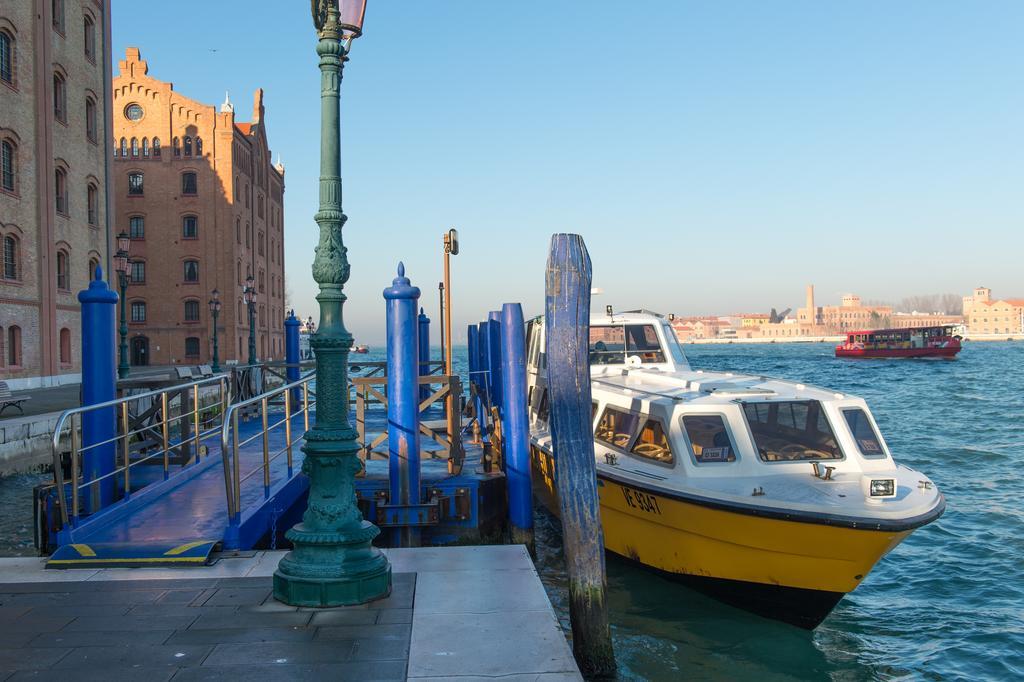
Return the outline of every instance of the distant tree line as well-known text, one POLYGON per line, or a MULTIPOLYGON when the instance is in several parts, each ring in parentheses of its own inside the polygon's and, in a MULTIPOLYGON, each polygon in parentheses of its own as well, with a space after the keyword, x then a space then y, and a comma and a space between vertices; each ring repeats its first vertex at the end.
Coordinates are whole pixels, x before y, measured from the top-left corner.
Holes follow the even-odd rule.
POLYGON ((956 294, 949 293, 945 294, 931 294, 906 297, 895 304, 876 301, 867 302, 866 305, 887 305, 892 307, 895 312, 908 313, 914 312, 925 313, 938 313, 950 315, 961 315, 963 311, 963 304, 962 297, 956 294))

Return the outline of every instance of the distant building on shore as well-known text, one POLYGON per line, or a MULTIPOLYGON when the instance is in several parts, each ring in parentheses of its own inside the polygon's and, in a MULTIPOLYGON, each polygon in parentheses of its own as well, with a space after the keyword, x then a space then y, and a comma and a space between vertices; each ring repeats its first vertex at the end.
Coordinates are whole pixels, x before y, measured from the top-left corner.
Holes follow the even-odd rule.
POLYGON ((219 289, 223 306, 217 322, 221 362, 248 361, 249 315, 241 295, 247 276, 254 277, 256 292, 257 355, 260 360, 284 357, 284 263, 283 215, 284 167, 273 164, 267 138, 262 89, 255 92, 251 123, 239 123, 229 98, 218 108, 183 96, 169 83, 152 78, 138 48, 128 48, 113 86, 115 145, 112 189, 116 207, 116 232, 126 231, 131 239, 132 278, 127 294, 129 313, 129 351, 131 365, 210 362, 212 349, 212 323, 207 303, 213 289, 219 289))
POLYGON ((110 140, 110 0, 65 3, 47 0, 20 0, 0 3, 0 246, 3 250, 0 265, 0 378, 16 389, 78 382, 81 376, 80 311, 76 294, 86 287, 97 265, 103 265, 107 278, 111 242, 108 228, 107 169, 110 140))
POLYGON ((1017 334, 1024 333, 1024 299, 1003 299, 993 300, 991 289, 984 287, 978 287, 973 291, 972 295, 963 297, 963 310, 969 333, 982 334, 1017 334))

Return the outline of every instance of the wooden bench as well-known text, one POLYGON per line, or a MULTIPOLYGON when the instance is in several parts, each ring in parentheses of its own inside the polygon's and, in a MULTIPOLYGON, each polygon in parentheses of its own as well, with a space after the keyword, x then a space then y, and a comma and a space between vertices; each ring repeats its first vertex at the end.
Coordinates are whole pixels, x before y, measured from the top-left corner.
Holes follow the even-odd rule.
POLYGON ((13 397, 8 385, 5 381, 0 381, 0 415, 8 407, 15 407, 24 415, 22 404, 32 398, 30 396, 18 397, 13 397))

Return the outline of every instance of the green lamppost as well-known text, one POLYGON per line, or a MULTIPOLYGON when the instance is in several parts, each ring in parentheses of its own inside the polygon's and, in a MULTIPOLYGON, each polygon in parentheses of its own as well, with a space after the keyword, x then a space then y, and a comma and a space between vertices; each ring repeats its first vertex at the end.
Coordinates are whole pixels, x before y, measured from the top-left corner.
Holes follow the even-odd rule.
POLYGON ((251 274, 248 274, 243 291, 243 299, 247 307, 249 327, 248 352, 248 365, 255 365, 257 361, 256 356, 255 304, 256 298, 255 280, 251 274))
POLYGON ((211 298, 208 303, 213 323, 212 352, 212 366, 211 368, 214 373, 219 373, 221 370, 219 363, 219 355, 218 336, 217 321, 221 307, 220 294, 219 290, 215 288, 211 293, 211 298))
POLYGON ((319 39, 317 46, 321 76, 321 153, 320 208, 315 217, 321 231, 312 270, 319 288, 320 324, 310 343, 316 358, 316 423, 305 435, 303 471, 310 479, 308 505, 301 522, 286 533, 294 548, 281 560, 274 576, 274 598, 291 605, 324 607, 356 604, 378 599, 390 593, 392 569, 385 556, 370 543, 381 531, 363 518, 356 503, 354 479, 359 470, 357 435, 349 421, 347 378, 348 354, 354 337, 343 326, 342 307, 346 297, 342 291, 351 271, 342 239, 342 228, 347 219, 341 205, 339 93, 343 67, 354 39, 361 34, 366 0, 312 0, 313 16, 319 39))
POLYGON ((119 335, 120 339, 119 350, 118 379, 124 379, 129 375, 130 369, 128 358, 126 307, 126 291, 128 286, 131 264, 129 258, 130 239, 128 234, 122 232, 117 235, 117 250, 115 254, 115 270, 117 271, 120 294, 120 318, 119 335))

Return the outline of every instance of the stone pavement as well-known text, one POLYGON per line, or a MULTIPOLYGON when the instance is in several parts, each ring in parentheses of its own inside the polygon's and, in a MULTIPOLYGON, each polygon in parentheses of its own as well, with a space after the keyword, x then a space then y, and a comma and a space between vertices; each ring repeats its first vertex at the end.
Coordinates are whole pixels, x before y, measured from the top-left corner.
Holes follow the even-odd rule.
POLYGON ((42 559, 0 559, 0 680, 44 679, 105 680, 346 680, 478 680, 493 679, 556 682, 582 679, 529 556, 521 545, 386 550, 393 567, 393 589, 390 597, 368 605, 331 609, 295 609, 272 600, 270 577, 283 552, 257 552, 222 560, 207 568, 43 570, 42 559))

